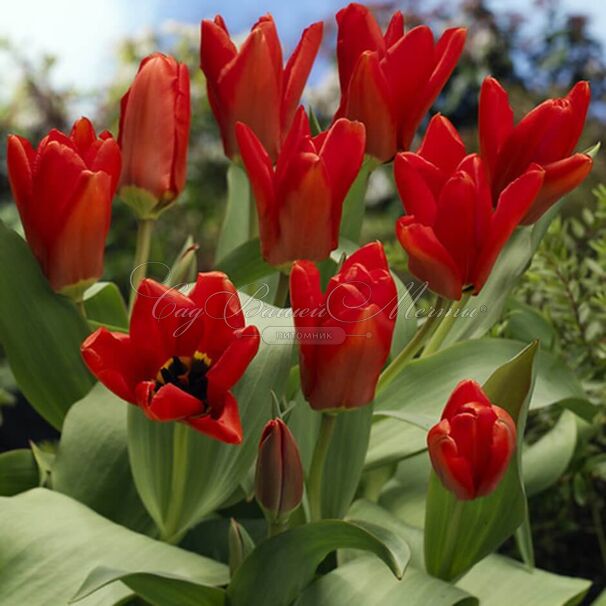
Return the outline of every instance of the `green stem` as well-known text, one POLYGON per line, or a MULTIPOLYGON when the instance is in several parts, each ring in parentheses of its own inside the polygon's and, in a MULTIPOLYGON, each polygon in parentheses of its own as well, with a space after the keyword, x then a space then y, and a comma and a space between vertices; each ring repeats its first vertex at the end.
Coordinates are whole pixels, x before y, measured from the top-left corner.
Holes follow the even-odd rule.
POLYGON ((274 299, 274 304, 276 307, 283 308, 285 307, 288 300, 289 290, 289 273, 285 273, 281 270, 279 273, 279 279, 274 299))
POLYGON ((178 542, 181 537, 182 531, 180 527, 182 522, 181 517, 187 488, 189 436, 191 431, 188 426, 179 422, 174 423, 172 468, 170 500, 164 526, 161 532, 161 539, 166 542, 174 544, 178 542))
POLYGON ((131 280, 130 307, 131 311, 135 301, 137 290, 139 285, 146 275, 147 264, 149 257, 153 230, 155 223, 155 219, 140 219, 138 225, 137 237, 133 269, 131 276, 131 280))
POLYGON ((249 217, 249 241, 259 236, 259 226, 256 203, 252 189, 249 184, 248 191, 249 217))
POLYGON ((447 303, 443 298, 439 297, 436 301, 434 315, 428 317, 424 323, 408 343, 392 361, 383 372, 380 377, 377 386, 377 394, 387 387, 417 353, 421 348, 442 316, 441 312, 446 309, 447 303))
POLYGON ((286 517, 279 518, 281 519, 268 520, 268 537, 272 537, 277 535, 283 532, 287 529, 288 525, 288 518, 286 517))
POLYGON ((86 321, 87 318, 85 304, 83 299, 79 299, 76 303, 77 308, 81 315, 86 321))
POLYGON ((323 413, 321 423, 319 436, 315 446, 310 469, 307 487, 311 522, 322 520, 322 486, 323 474, 326 457, 334 430, 336 421, 336 415, 328 413, 323 413))
POLYGON ((452 561, 455 551, 457 539, 465 502, 457 499, 455 503, 454 510, 450 519, 445 542, 442 553, 442 559, 440 564, 438 577, 444 580, 451 580, 451 567, 452 561))
POLYGON ((453 301, 450 307, 435 331, 432 337, 420 357, 425 357, 438 351, 446 337, 450 331, 459 314, 466 304, 469 298, 470 294, 464 294, 459 301, 453 301))

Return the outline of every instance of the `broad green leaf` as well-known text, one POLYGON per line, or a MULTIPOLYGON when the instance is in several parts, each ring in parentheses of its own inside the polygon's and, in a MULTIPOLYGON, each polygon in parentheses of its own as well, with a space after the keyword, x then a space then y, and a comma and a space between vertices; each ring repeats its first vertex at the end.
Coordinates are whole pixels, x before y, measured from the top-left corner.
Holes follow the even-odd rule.
POLYGON ((217 244, 215 262, 219 263, 233 251, 250 239, 251 201, 252 196, 246 172, 241 166, 231 163, 227 171, 227 197, 225 213, 222 227, 217 244))
MULTIPOLYGON (((503 364, 521 350, 524 344, 516 341, 484 338, 459 343, 428 357, 412 361, 378 397, 375 403, 375 415, 385 410, 408 412, 433 418, 436 423, 450 394, 459 380, 472 379, 481 382, 485 381, 493 370, 503 364)), ((393 419, 382 419, 373 424, 369 449, 365 467, 370 468, 397 461, 421 451, 425 448, 426 431, 393 419)), ((586 400, 583 390, 573 373, 555 355, 541 350, 537 355, 536 366, 537 375, 531 408, 537 409, 559 403, 571 398, 586 400)))
POLYGON ((518 434, 518 446, 505 475, 495 490, 489 495, 469 501, 461 501, 442 485, 435 472, 431 473, 426 504, 425 537, 425 562, 428 573, 448 581, 459 578, 475 564, 502 544, 523 522, 527 514, 526 498, 521 475, 521 450, 528 407, 533 384, 533 361, 539 345, 535 342, 510 361, 496 370, 484 385, 484 391, 493 403, 507 410, 516 423, 518 434))
MULTIPOLYGON (((38 488, 12 498, 0 498, 0 534, 2 541, 0 552, 0 603, 33 606, 43 606, 67 604, 92 570, 100 566, 137 572, 176 575, 188 578, 191 582, 214 586, 224 585, 228 579, 227 567, 217 562, 156 541, 111 522, 70 498, 53 491, 38 488)), ((123 586, 111 586, 96 593, 80 603, 86 606, 113 604, 132 592, 123 586)))
POLYGON ((372 416, 372 406, 368 405, 358 409, 338 414, 335 429, 330 444, 323 473, 322 488, 322 514, 324 518, 342 518, 347 511, 352 501, 359 483, 368 446, 372 416))
POLYGON ((417 321, 415 304, 415 300, 408 289, 396 275, 392 272, 392 276, 396 285, 398 294, 398 305, 397 316, 390 353, 392 358, 396 356, 401 351, 414 335, 417 329, 417 321))
POLYGON ((132 406, 114 395, 101 384, 97 384, 85 398, 74 405, 67 415, 52 472, 52 485, 54 489, 79 501, 108 519, 139 532, 148 532, 153 526, 137 493, 129 464, 126 429, 128 408, 132 406))
POLYGON ((557 337, 555 329, 540 311, 528 305, 514 301, 511 310, 508 314, 504 335, 508 338, 525 342, 530 342, 534 340, 539 340, 542 348, 551 350, 557 337))
POLYGON ((248 323, 257 325, 262 335, 259 352, 233 391, 238 402, 245 439, 241 445, 230 445, 217 441, 178 423, 160 423, 149 420, 137 407, 129 407, 128 424, 128 440, 131 465, 137 489, 148 511, 161 531, 166 535, 181 534, 224 503, 236 490, 249 471, 255 459, 262 428, 271 415, 272 390, 279 396, 285 387, 291 360, 292 342, 275 339, 275 328, 282 330, 292 328, 292 320, 283 318, 282 311, 241 294, 242 307, 248 323), (175 509, 175 499, 180 499, 177 513, 175 509))
POLYGON ((359 605, 370 606, 477 606, 479 601, 464 591, 450 584, 430 576, 413 566, 409 566, 401 580, 395 579, 378 561, 366 556, 362 556, 320 578, 306 589, 294 606, 355 606, 359 605))
POLYGON ((342 548, 359 549, 372 552, 388 566, 396 577, 401 578, 410 558, 410 550, 404 540, 374 525, 362 523, 350 523, 334 520, 325 520, 292 529, 263 542, 255 550, 244 562, 233 577, 228 589, 228 599, 231 606, 249 606, 254 595, 254 606, 289 606, 312 580, 317 566, 332 551, 342 548))
POLYGON ((24 240, 0 222, 0 273, 2 280, 0 291, 0 341, 9 360, 12 371, 21 391, 33 407, 54 427, 61 428, 66 412, 74 402, 82 398, 93 386, 93 378, 85 367, 80 355, 80 345, 88 334, 88 327, 71 301, 53 292, 24 240))
POLYGON ((538 440, 523 452, 523 469, 524 481, 528 495, 532 496, 541 492, 556 482, 564 473, 573 457, 577 442, 577 424, 574 413, 564 410, 555 426, 538 440))
POLYGON ((225 592, 221 589, 196 583, 188 579, 166 574, 119 571, 104 567, 98 567, 90 574, 71 601, 78 602, 107 586, 120 581, 138 595, 154 606, 222 606, 225 601, 225 592))
POLYGON ((123 330, 128 329, 128 315, 126 305, 124 301, 117 285, 111 282, 98 282, 89 288, 84 294, 84 302, 87 318, 90 321, 94 322, 96 326, 100 325, 113 327, 117 327, 123 330))
POLYGON ((222 271, 228 275, 235 286, 238 288, 251 284, 275 272, 275 268, 265 262, 261 257, 260 244, 258 237, 245 242, 223 257, 217 265, 217 270, 222 271))
POLYGON ((40 478, 39 470, 31 450, 27 449, 19 449, 6 452, 0 454, 0 496, 9 497, 39 486, 40 478))
POLYGON ((376 159, 366 156, 361 168, 348 193, 343 204, 343 209, 339 235, 353 242, 359 242, 365 210, 365 199, 369 176, 377 165, 376 159))
POLYGON ((491 555, 478 564, 457 583, 458 587, 478 597, 482 606, 572 606, 579 604, 592 583, 588 580, 557 575, 538 569, 530 570, 520 562, 498 555, 491 555))

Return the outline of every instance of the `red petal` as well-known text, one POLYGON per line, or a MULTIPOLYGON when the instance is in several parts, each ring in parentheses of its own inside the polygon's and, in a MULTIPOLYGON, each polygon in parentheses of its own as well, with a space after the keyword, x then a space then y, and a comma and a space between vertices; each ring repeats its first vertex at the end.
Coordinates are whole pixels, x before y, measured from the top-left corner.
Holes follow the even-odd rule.
POLYGON ((501 194, 498 201, 496 210, 492 218, 489 235, 486 239, 483 247, 478 256, 477 264, 471 275, 471 282, 474 286, 474 294, 478 293, 484 285, 501 250, 515 229, 529 210, 542 186, 544 174, 543 170, 536 166, 530 168, 526 173, 511 183, 501 194))
MULTIPOLYGON (((32 177, 32 165, 34 161, 36 153, 29 141, 22 137, 15 135, 8 136, 7 151, 7 160, 9 180, 14 198, 27 234, 27 230, 30 222, 29 214, 32 203, 33 188, 32 177)), ((35 237, 36 233, 31 235, 35 237)))
POLYGON ((465 146, 453 124, 446 118, 440 114, 436 114, 430 121, 419 149, 417 153, 424 158, 439 168, 446 174, 452 174, 466 155, 465 146))
POLYGON ((470 402, 474 402, 490 406, 492 405, 488 397, 484 392, 480 384, 470 379, 459 382, 453 391, 442 413, 441 419, 450 419, 460 411, 461 407, 470 402))
POLYGON ((256 326, 249 325, 246 328, 235 331, 234 335, 234 339, 219 358, 212 366, 207 374, 208 382, 218 391, 227 391, 238 382, 255 356, 259 348, 260 338, 259 332, 256 326))
POLYGON ((210 414, 196 418, 194 417, 187 419, 187 424, 196 430, 213 438, 229 444, 241 444, 243 436, 237 401, 231 393, 227 392, 222 403, 223 409, 219 417, 215 419, 210 414))
POLYGON ((404 36, 404 17, 401 11, 396 11, 393 15, 387 28, 384 38, 386 48, 388 49, 398 42, 398 40, 404 36))
POLYGON ((323 30, 323 22, 317 22, 305 29, 297 46, 290 57, 284 71, 284 89, 282 109, 282 128, 283 132, 287 131, 290 127, 292 120, 317 54, 322 40, 323 30))
POLYGON ((421 280, 427 281, 430 289, 440 295, 453 300, 460 300, 462 293, 463 279, 454 261, 446 249, 438 240, 432 228, 418 223, 413 215, 398 219, 396 226, 396 234, 401 244, 408 254, 408 264, 410 272, 421 280))
POLYGON ((345 8, 337 12, 336 19, 338 26, 337 53, 340 83, 342 95, 346 92, 353 73, 360 56, 366 51, 377 51, 381 58, 385 51, 385 42, 380 28, 368 7, 355 3, 351 3, 345 8))
POLYGON ((531 208, 524 217, 522 224, 527 225, 535 222, 558 200, 581 184, 591 171, 593 164, 592 157, 579 153, 564 159, 544 166, 545 172, 543 185, 531 208))
POLYGON ((106 328, 100 328, 88 337, 81 345, 81 354, 88 368, 97 379, 110 390, 121 398, 133 404, 137 402, 135 391, 137 383, 143 378, 138 363, 137 353, 133 347, 129 335, 118 333, 110 333, 106 328))
POLYGON ((415 216, 420 223, 431 226, 435 220, 437 209, 436 199, 443 185, 442 175, 437 167, 416 154, 409 152, 404 152, 396 155, 394 166, 394 174, 396 185, 406 213, 415 216))
POLYGON ((234 59, 237 54, 237 49, 231 40, 222 19, 218 23, 216 17, 214 21, 206 19, 201 22, 200 65, 200 67, 209 81, 215 85, 220 75, 222 70, 228 63, 234 59))
POLYGON ((167 384, 163 386, 148 400, 147 386, 144 384, 140 384, 137 389, 137 394, 139 398, 139 404, 150 419, 163 422, 184 420, 191 416, 198 415, 203 412, 203 404, 199 399, 184 391, 174 384, 167 384))
POLYGON ((347 89, 345 108, 345 114, 349 119, 362 121, 366 128, 366 152, 381 161, 388 161, 393 157, 396 151, 396 125, 393 102, 390 91, 389 85, 380 67, 378 53, 366 50, 360 57, 355 67, 347 89))

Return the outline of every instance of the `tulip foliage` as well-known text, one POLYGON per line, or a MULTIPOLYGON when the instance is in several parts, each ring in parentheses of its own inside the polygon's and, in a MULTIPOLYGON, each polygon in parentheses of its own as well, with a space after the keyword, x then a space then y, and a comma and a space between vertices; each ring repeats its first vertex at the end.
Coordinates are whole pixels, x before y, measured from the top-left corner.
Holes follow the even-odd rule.
POLYGON ((483 81, 479 101, 477 153, 470 153, 447 116, 428 114, 464 51, 465 29, 455 27, 435 36, 426 25, 409 28, 397 11, 383 32, 369 8, 354 3, 337 12, 337 55, 341 100, 333 119, 321 128, 299 102, 322 41, 323 24, 309 26, 286 63, 272 17, 261 17, 238 49, 220 15, 201 24, 200 58, 208 99, 221 133, 228 170, 229 200, 214 266, 198 272, 193 233, 163 282, 147 276, 151 240, 165 212, 179 213, 179 196, 187 186, 191 67, 158 52, 144 59, 123 99, 117 138, 81 117, 68 135, 53 129, 37 146, 14 133, 7 140, 8 173, 25 238, 0 224, 0 341, 24 397, 61 435, 52 450, 38 445, 0 455, 0 603, 38 605, 65 603, 266 606, 402 603, 411 605, 509 603, 513 591, 521 604, 575 604, 589 583, 534 569, 527 492, 554 484, 573 456, 578 424, 573 421, 565 444, 550 431, 530 446, 525 441, 526 419, 533 410, 551 407, 565 421, 590 414, 592 406, 569 368, 530 336, 516 341, 487 336, 565 194, 579 185, 592 169, 592 156, 576 150, 590 101, 589 84, 580 82, 563 98, 546 100, 516 123, 506 90, 492 76, 483 81), (366 186, 373 170, 392 171, 403 212, 392 227, 408 263, 409 281, 391 269, 382 242, 364 242, 360 236, 366 186), (133 210, 133 266, 128 293, 101 279, 112 205, 125 203, 133 210), (514 536, 522 564, 493 552, 514 536))

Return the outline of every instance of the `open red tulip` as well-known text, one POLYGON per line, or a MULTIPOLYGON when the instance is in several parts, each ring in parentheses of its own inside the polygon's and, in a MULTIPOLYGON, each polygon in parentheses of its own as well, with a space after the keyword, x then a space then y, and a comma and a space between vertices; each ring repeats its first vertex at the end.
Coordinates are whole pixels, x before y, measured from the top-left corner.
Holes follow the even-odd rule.
POLYGON ((534 203, 522 220, 523 225, 534 223, 561 197, 575 188, 587 177, 592 167, 592 157, 582 153, 573 153, 583 130, 590 99, 590 90, 588 82, 579 82, 571 90, 566 97, 546 100, 531 111, 515 125, 513 114, 507 93, 494 78, 489 77, 484 80, 481 90, 479 108, 479 135, 481 155, 484 162, 494 199, 513 181, 524 173, 532 163, 540 165, 545 172, 543 185, 534 203))
POLYGON ((347 258, 340 270, 329 282, 326 292, 322 295, 319 270, 311 261, 298 261, 293 264, 290 282, 291 299, 298 336, 302 389, 311 407, 317 410, 351 409, 365 405, 373 400, 379 375, 389 354, 397 311, 397 292, 381 243, 375 242, 366 245, 347 258))
POLYGON ((321 22, 315 23, 304 31, 298 44, 284 68, 281 46, 273 19, 270 14, 259 18, 239 50, 231 40, 223 18, 217 15, 214 20, 202 20, 201 27, 200 66, 206 77, 208 99, 220 128, 226 156, 232 158, 238 154, 235 130, 236 123, 241 122, 248 125, 254 132, 272 159, 276 160, 283 139, 290 127, 322 39, 323 26, 321 22))
POLYGON ((344 117, 363 122, 367 133, 366 151, 382 162, 389 161, 397 151, 408 149, 419 125, 444 86, 455 67, 462 52, 466 35, 465 28, 447 29, 436 43, 428 26, 418 26, 404 34, 404 17, 399 11, 394 14, 384 35, 369 8, 360 4, 352 3, 337 13, 338 32, 337 53, 341 93, 341 102, 335 118, 344 117))
POLYGON ((107 131, 97 136, 91 122, 84 117, 76 121, 69 136, 57 130, 51 130, 35 150, 25 138, 15 135, 9 136, 7 154, 9 180, 28 242, 44 273, 55 290, 80 298, 85 289, 102 276, 105 241, 110 226, 112 201, 119 176, 121 163, 119 146, 107 131))
POLYGON ((121 100, 119 140, 123 157, 123 165, 120 183, 120 194, 144 219, 156 215, 178 197, 185 185, 187 169, 187 156, 190 122, 190 82, 187 67, 170 56, 159 53, 154 53, 142 60, 133 83, 121 100))
POLYGON ((105 327, 99 329, 85 340, 81 348, 83 358, 91 372, 109 389, 126 401, 139 406, 149 418, 158 421, 180 421, 207 435, 227 443, 241 443, 242 431, 237 402, 230 390, 244 373, 259 347, 259 333, 255 326, 245 324, 237 291, 224 273, 199 273, 196 284, 187 296, 147 278, 140 284, 131 319, 129 334, 109 332, 105 327))
POLYGON ((531 207, 543 183, 544 171, 537 165, 531 165, 501 192, 494 208, 483 160, 478 154, 465 155, 465 147, 453 125, 444 117, 438 114, 431 120, 418 153, 404 152, 397 155, 394 168, 396 184, 407 214, 398 220, 396 230, 399 241, 407 253, 410 272, 422 281, 426 281, 430 289, 445 298, 459 301, 465 289, 478 294, 487 279, 501 249, 531 207))
POLYGON ((337 247, 343 202, 362 164, 364 153, 364 125, 341 118, 326 131, 312 138, 308 119, 304 109, 300 107, 281 151, 274 169, 268 152, 249 126, 239 123, 236 130, 243 162, 249 176, 257 205, 262 252, 264 259, 275 266, 299 259, 323 260, 337 247))
POLYGON ((453 492, 459 500, 470 500, 487 495, 494 491, 504 475, 516 446, 516 425, 507 411, 491 403, 479 384, 471 380, 465 380, 458 384, 451 396, 442 414, 441 421, 430 430, 427 437, 428 448, 433 468, 445 487, 453 492))

